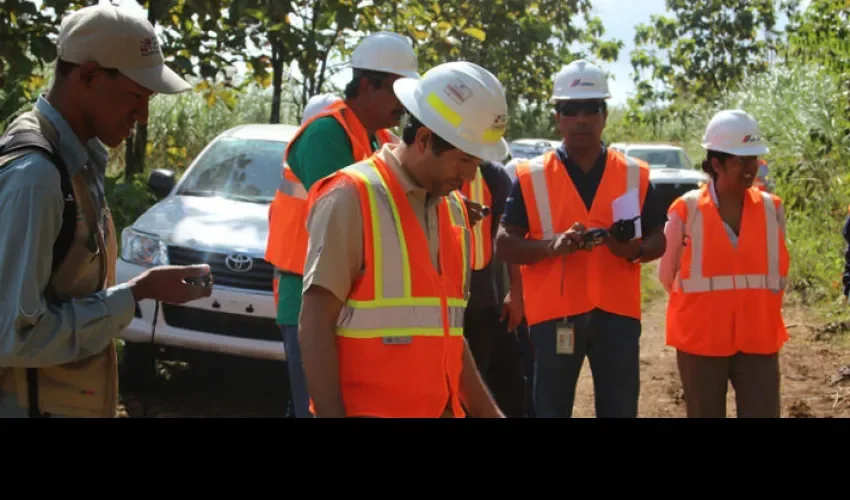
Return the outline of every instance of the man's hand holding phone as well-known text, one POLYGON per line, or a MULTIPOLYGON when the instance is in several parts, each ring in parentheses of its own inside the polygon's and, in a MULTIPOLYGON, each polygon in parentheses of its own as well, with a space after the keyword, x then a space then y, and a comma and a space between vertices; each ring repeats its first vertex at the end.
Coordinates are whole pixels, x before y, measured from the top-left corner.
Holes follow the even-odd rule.
POLYGON ((151 299, 173 304, 179 304, 210 296, 212 292, 212 279, 209 264, 199 264, 188 266, 159 266, 147 270, 133 279, 129 282, 136 301, 151 299))
POLYGON ((551 257, 568 255, 578 250, 582 247, 582 241, 587 228, 582 224, 577 222, 567 231, 556 235, 551 242, 549 252, 551 257))

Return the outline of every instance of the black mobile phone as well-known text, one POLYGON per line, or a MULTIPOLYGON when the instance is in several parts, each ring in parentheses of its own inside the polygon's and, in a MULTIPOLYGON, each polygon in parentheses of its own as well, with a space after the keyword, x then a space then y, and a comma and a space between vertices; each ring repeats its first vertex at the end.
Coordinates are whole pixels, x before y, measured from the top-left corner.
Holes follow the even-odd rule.
POLYGON ((608 234, 608 230, 601 228, 596 228, 588 230, 584 233, 582 241, 582 247, 587 250, 590 250, 594 247, 602 243, 608 234))

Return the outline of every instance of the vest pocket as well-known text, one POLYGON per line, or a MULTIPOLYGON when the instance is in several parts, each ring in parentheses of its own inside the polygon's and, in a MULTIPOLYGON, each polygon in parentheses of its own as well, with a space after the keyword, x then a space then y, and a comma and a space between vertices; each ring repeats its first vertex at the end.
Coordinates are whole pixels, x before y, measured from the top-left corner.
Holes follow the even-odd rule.
MULTIPOLYGON (((38 384, 39 408, 41 412, 69 417, 99 417, 110 418, 115 416, 117 400, 117 380, 115 376, 117 364, 117 358, 114 344, 110 343, 104 351, 85 359, 62 365, 42 368, 38 368, 38 384)), ((28 407, 28 396, 27 371, 22 368, 15 371, 16 390, 21 407, 28 407)))

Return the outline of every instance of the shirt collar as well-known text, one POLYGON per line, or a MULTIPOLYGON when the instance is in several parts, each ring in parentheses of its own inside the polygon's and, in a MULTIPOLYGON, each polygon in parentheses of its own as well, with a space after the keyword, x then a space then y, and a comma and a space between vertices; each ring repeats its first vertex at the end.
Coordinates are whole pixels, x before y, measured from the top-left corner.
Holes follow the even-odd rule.
POLYGON ((398 158, 394 152, 398 146, 395 144, 384 144, 378 153, 384 161, 396 176, 404 191, 406 196, 413 195, 420 198, 424 198, 425 208, 430 208, 440 201, 442 197, 433 195, 417 183, 402 166, 398 158))
POLYGON ((43 96, 39 96, 36 103, 36 108, 54 127, 58 137, 59 143, 59 155, 67 167, 69 175, 73 177, 90 160, 89 153, 86 147, 82 144, 65 119, 43 96))
MULTIPOLYGON (((600 155, 598 156, 593 168, 603 168, 607 162, 607 154, 608 152, 607 147, 604 141, 600 141, 601 147, 600 155)), ((556 149, 556 154, 560 156, 563 163, 567 165, 572 163, 568 155, 566 148, 565 142, 562 141, 560 145, 556 149)))
POLYGON ((379 154, 384 161, 396 175, 405 193, 418 192, 425 193, 425 189, 418 185, 405 169, 401 166, 400 162, 394 152, 396 145, 388 144, 384 144, 379 152, 379 154))

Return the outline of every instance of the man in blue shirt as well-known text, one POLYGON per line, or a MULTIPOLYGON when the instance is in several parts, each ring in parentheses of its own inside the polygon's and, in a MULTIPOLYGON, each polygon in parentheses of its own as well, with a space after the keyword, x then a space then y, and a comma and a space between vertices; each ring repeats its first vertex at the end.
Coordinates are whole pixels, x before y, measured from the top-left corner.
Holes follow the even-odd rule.
MULTIPOLYGON (((661 257, 665 250, 664 225, 667 215, 648 182, 643 204, 633 208, 640 214, 641 237, 621 243, 608 235, 592 249, 600 276, 588 275, 593 271, 583 268, 568 273, 565 266, 554 265, 552 269, 560 269, 561 294, 549 295, 553 275, 545 276, 546 283, 535 283, 523 277, 526 314, 529 323, 535 363, 534 409, 538 417, 570 417, 572 413, 576 384, 586 355, 593 374, 597 417, 637 417, 639 396, 639 338, 642 330, 638 310, 624 314, 638 303, 640 290, 630 288, 639 269, 621 263, 649 262, 661 257), (531 312, 543 300, 547 311, 539 316, 551 316, 551 311, 576 310, 575 297, 581 297, 591 307, 569 317, 534 321, 531 312), (620 311, 604 310, 594 299, 618 306, 620 311), (622 268, 629 285, 628 289, 615 278, 622 268), (591 284, 596 288, 593 298, 585 297, 591 284), (546 295, 528 299, 535 290, 546 295), (570 324, 566 329, 559 326, 564 319, 570 324)), ((534 196, 548 201, 526 200, 519 171, 508 200, 496 243, 498 256, 508 263, 532 266, 560 259, 579 265, 577 252, 585 252, 583 238, 587 228, 577 223, 570 227, 549 227, 556 232, 551 238, 532 239, 527 206, 534 203, 538 212, 537 218, 547 220, 550 225, 581 219, 581 211, 611 218, 615 193, 625 192, 628 178, 641 166, 619 158, 603 144, 601 138, 607 116, 606 98, 610 97, 605 76, 599 68, 584 61, 575 61, 556 76, 553 100, 564 142, 555 150, 532 162, 546 162, 545 171, 535 170, 528 185, 534 196), (579 200, 556 199, 578 195, 579 200)))

